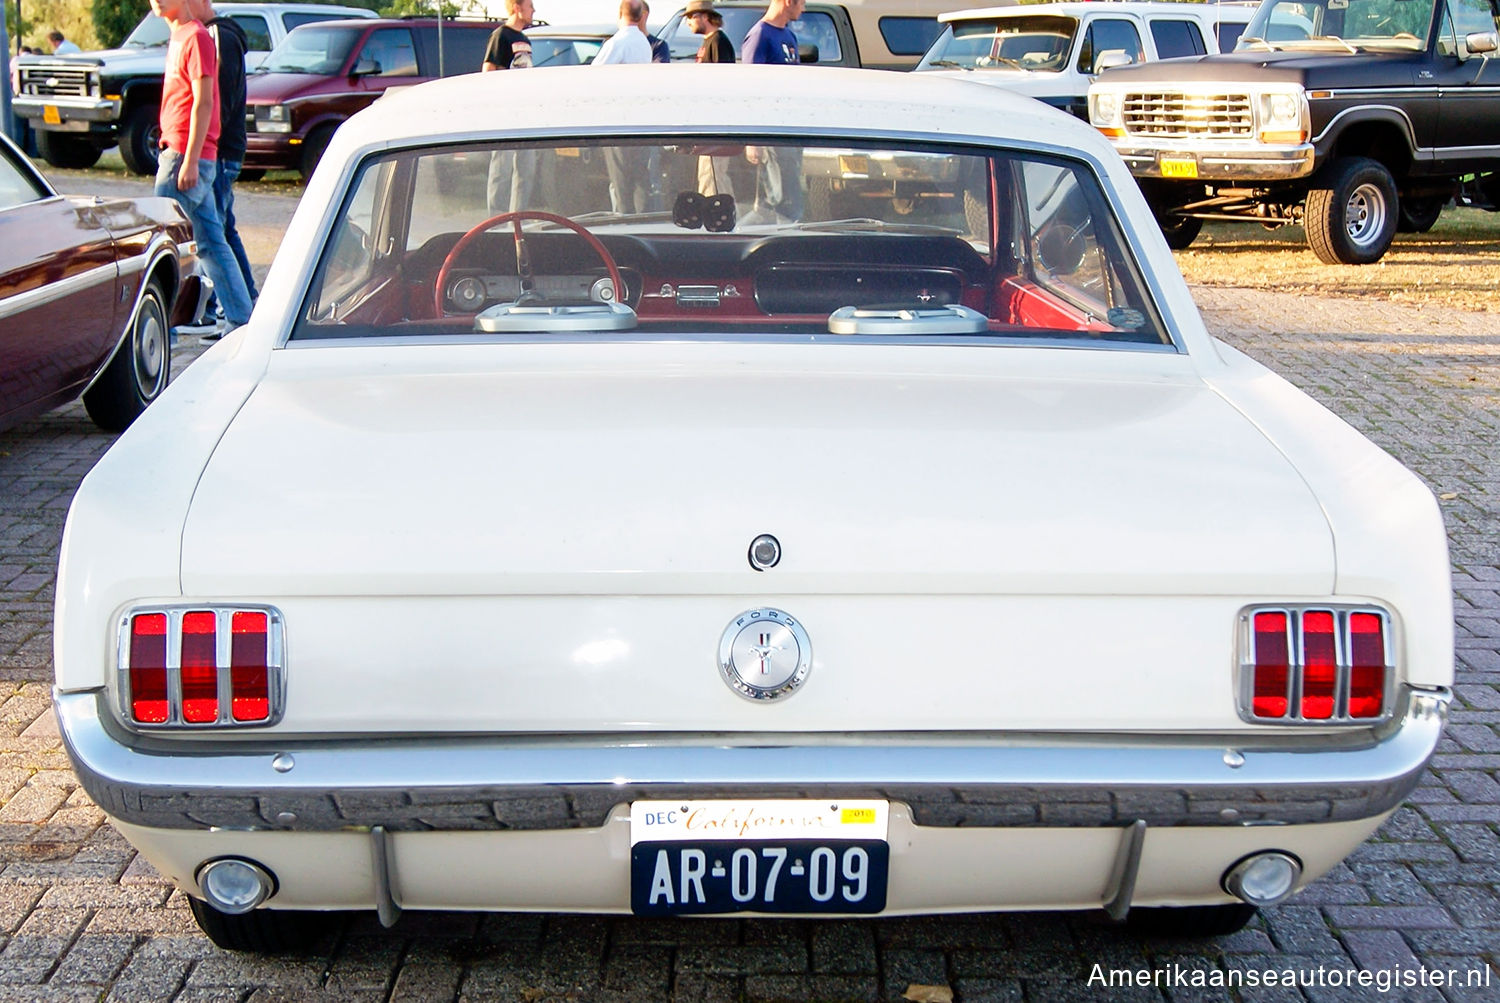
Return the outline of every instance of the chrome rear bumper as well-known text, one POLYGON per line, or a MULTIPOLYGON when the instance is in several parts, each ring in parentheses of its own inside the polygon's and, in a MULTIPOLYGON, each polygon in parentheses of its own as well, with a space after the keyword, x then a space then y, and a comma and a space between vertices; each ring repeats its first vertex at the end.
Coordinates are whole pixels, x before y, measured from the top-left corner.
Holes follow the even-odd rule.
POLYGON ((130 735, 102 716, 100 691, 56 694, 60 731, 85 790, 106 813, 129 823, 163 829, 461 831, 600 827, 614 806, 639 799, 738 797, 879 797, 908 805, 917 825, 944 827, 1118 827, 1142 821, 1151 827, 1326 823, 1374 818, 1398 806, 1418 782, 1440 736, 1450 696, 1447 690, 1408 690, 1403 714, 1380 731, 1217 737, 1002 735, 694 735, 530 736, 412 740, 381 739, 277 742, 271 734, 250 742, 168 739, 130 735))

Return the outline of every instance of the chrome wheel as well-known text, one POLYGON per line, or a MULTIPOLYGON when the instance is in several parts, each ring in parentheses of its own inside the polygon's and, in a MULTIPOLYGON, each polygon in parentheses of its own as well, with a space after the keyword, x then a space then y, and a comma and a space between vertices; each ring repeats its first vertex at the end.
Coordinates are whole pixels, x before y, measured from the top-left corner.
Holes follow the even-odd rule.
POLYGON ((169 331, 160 300, 153 296, 147 296, 143 300, 136 322, 131 347, 136 388, 141 399, 148 402, 155 399, 165 387, 168 373, 169 331))
POLYGON ((1351 243, 1358 247, 1364 248, 1372 245, 1383 236, 1389 214, 1389 207, 1384 193, 1378 185, 1366 183, 1358 186, 1349 196, 1345 209, 1345 226, 1351 243))

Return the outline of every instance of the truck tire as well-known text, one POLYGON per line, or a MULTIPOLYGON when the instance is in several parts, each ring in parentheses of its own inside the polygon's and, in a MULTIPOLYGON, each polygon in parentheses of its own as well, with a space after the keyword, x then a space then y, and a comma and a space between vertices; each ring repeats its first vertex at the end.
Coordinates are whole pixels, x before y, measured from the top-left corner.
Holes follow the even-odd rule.
POLYGON ((1184 250, 1191 246, 1201 230, 1204 221, 1195 217, 1171 214, 1157 217, 1157 221, 1168 246, 1173 250, 1184 250))
POLYGON ((1426 233, 1436 224, 1447 200, 1441 197, 1409 198, 1400 198, 1397 232, 1410 233, 1426 233))
POLYGON ((54 167, 68 169, 81 169, 93 166, 100 158, 102 150, 89 139, 71 134, 38 130, 36 134, 38 150, 47 163, 54 167))
POLYGON ((128 112, 120 123, 118 135, 119 152, 126 168, 135 175, 155 176, 158 164, 160 132, 158 108, 137 105, 128 112))
POLYGON ((265 909, 256 909, 244 914, 233 915, 222 912, 206 902, 190 896, 188 902, 194 919, 205 934, 216 946, 228 950, 267 955, 311 951, 328 926, 331 916, 304 911, 265 909))
POLYGON ((252 169, 242 169, 238 177, 238 181, 255 182, 262 180, 266 173, 265 169, 250 168, 252 169))
POLYGON ((1398 204, 1395 183, 1390 172, 1380 162, 1364 157, 1345 157, 1332 161, 1314 182, 1305 202, 1305 225, 1308 244, 1320 260, 1332 264, 1368 264, 1378 261, 1389 248, 1397 226, 1398 204))

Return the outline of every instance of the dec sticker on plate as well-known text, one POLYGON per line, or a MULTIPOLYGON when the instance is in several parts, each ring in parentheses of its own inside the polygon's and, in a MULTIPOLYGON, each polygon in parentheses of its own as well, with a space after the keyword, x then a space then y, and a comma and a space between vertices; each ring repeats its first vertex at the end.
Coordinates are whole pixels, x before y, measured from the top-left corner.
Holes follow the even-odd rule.
POLYGON ((631 843, 672 840, 839 839, 887 839, 888 801, 875 799, 815 800, 636 801, 631 804, 631 843))

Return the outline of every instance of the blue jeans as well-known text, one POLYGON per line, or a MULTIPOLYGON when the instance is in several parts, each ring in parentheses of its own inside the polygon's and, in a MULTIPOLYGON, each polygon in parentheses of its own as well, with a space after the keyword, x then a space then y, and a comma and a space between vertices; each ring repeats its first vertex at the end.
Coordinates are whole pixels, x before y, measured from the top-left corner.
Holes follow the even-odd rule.
POLYGON ((171 150, 162 150, 155 185, 155 195, 176 199, 192 224, 200 262, 214 288, 229 324, 237 326, 248 322, 251 309, 250 297, 238 264, 226 240, 224 227, 214 196, 215 162, 199 159, 199 181, 188 191, 180 191, 177 186, 177 177, 183 158, 181 153, 171 150))
POLYGON ((252 304, 258 295, 249 261, 241 239, 237 231, 233 208, 234 202, 233 186, 241 171, 242 162, 220 159, 216 165, 216 173, 213 185, 214 196, 220 217, 223 221, 226 240, 239 266, 252 304))

